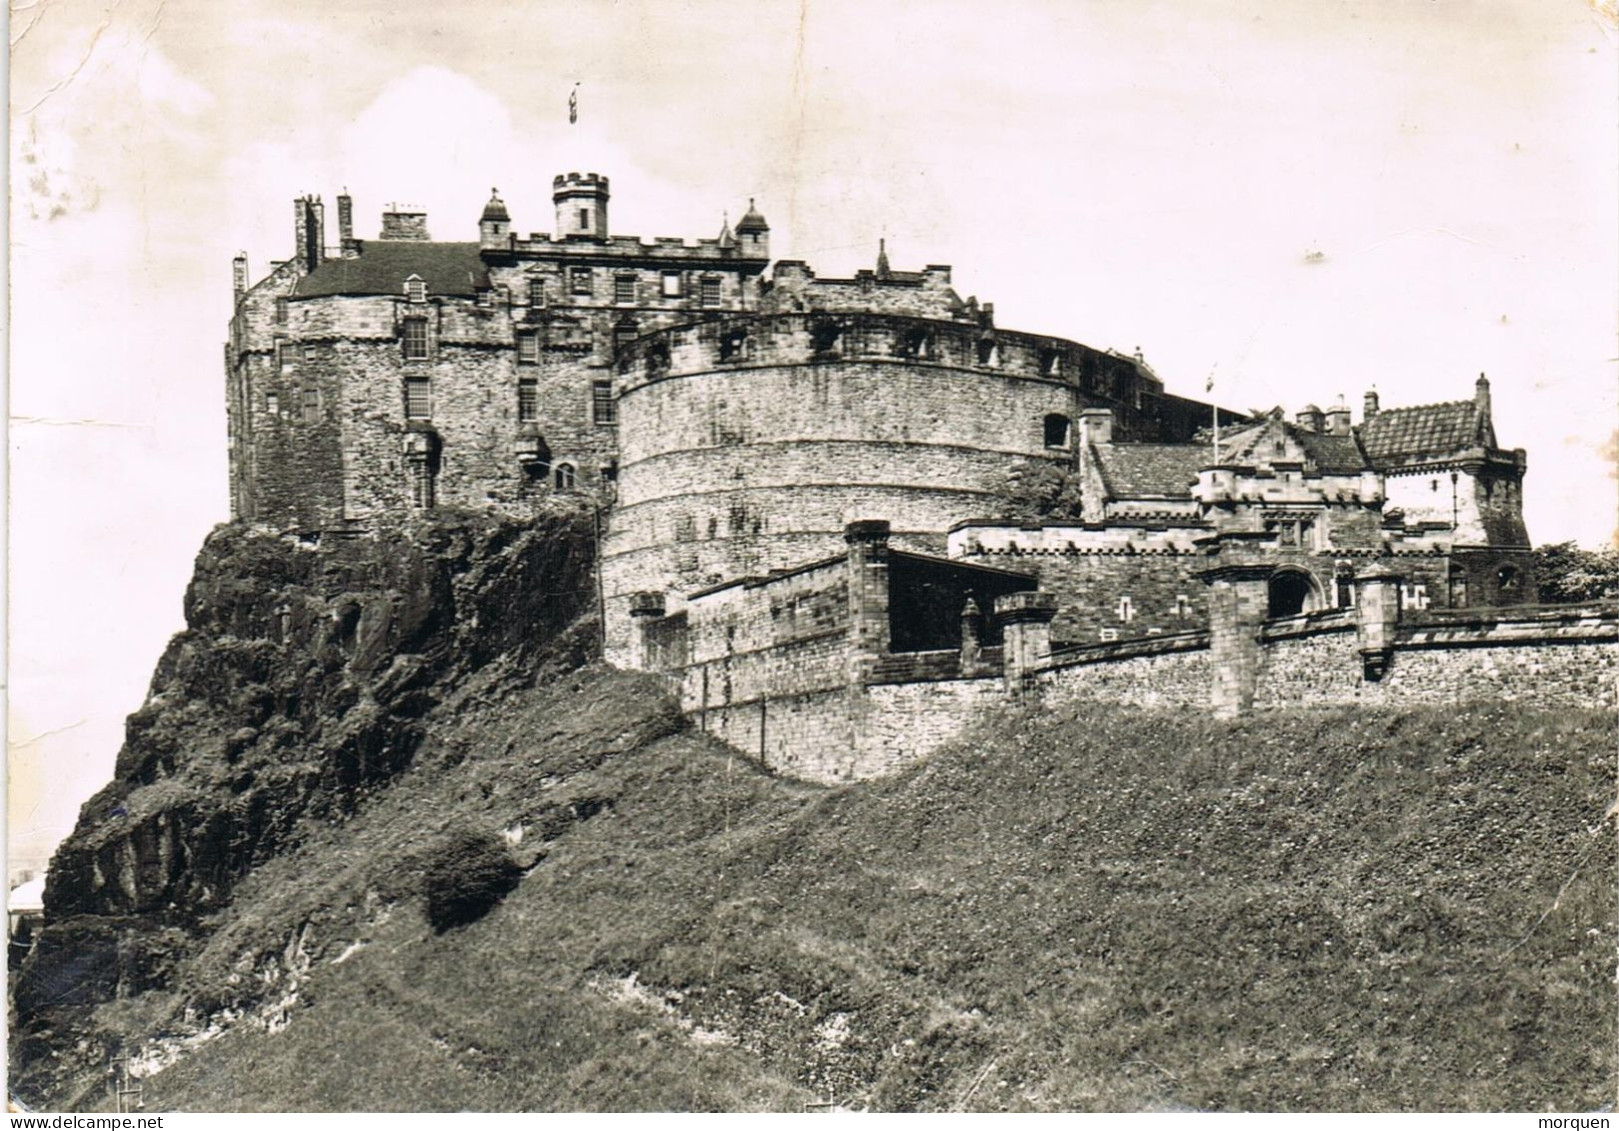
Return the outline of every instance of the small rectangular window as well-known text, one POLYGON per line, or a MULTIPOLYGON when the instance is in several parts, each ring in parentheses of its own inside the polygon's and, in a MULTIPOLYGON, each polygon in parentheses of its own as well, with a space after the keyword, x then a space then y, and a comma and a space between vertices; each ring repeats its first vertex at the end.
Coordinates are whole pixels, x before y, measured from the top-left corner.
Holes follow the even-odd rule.
POLYGON ((721 303, 721 280, 717 278, 707 277, 700 280, 700 295, 701 305, 707 307, 718 307, 721 303))
POLYGON ((430 420, 432 413, 431 379, 424 377, 411 377, 404 381, 406 418, 412 420, 430 420))
POLYGON ((285 298, 277 298, 275 304, 275 322, 278 324, 286 324, 288 315, 288 300, 285 298))
POLYGON ((592 384, 592 402, 593 422, 599 425, 617 424, 616 403, 613 398, 612 382, 608 381, 597 381, 592 384))
POLYGON ((683 278, 680 272, 663 272, 661 279, 661 293, 664 298, 680 298, 683 294, 683 278))
POLYGON ((526 332, 517 334, 517 354, 519 364, 537 364, 539 359, 539 337, 537 333, 526 332))
POLYGON ((619 275, 614 278, 614 302, 620 304, 633 304, 637 298, 636 276, 631 275, 619 275))
POLYGON ((312 423, 318 421, 320 417, 320 395, 317 389, 310 388, 304 390, 302 404, 303 418, 306 423, 312 423))
POLYGON ((542 307, 545 303, 545 281, 541 278, 530 278, 528 282, 528 302, 531 307, 542 307))
POLYGON ((428 346, 427 323, 425 319, 414 318, 405 320, 402 325, 403 357, 408 360, 424 360, 428 358, 428 346))
POLYGON ((406 281, 406 292, 408 301, 415 303, 424 302, 426 297, 425 282, 419 279, 411 279, 406 281))
POLYGON ((579 230, 584 231, 589 230, 590 224, 590 210, 582 207, 579 211, 579 230))
POLYGON ((575 295, 592 295, 592 270, 588 267, 575 267, 570 269, 569 276, 571 293, 575 295))
POLYGON ((272 417, 279 417, 279 402, 278 395, 272 392, 266 394, 265 401, 265 409, 267 414, 272 417))
POLYGON ((520 422, 531 423, 538 420, 538 399, 537 382, 532 379, 519 380, 518 391, 518 418, 520 422))

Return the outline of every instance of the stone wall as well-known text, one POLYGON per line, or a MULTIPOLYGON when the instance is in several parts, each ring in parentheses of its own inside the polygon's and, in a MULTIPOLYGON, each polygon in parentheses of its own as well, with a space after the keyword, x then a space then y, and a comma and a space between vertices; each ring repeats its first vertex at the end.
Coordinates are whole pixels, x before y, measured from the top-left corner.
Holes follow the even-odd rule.
POLYGON ((1208 632, 1197 631, 1115 644, 1069 649, 1053 653, 1049 665, 1035 674, 1032 684, 1043 701, 1055 704, 1076 701, 1100 701, 1134 707, 1207 707, 1212 673, 1208 632))

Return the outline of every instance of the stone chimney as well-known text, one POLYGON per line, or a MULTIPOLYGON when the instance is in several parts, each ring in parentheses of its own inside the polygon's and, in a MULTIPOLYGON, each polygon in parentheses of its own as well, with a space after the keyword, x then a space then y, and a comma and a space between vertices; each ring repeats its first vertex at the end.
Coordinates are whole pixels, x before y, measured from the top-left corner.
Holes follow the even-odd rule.
POLYGON ((1105 408, 1084 408, 1079 413, 1079 440, 1082 447, 1091 444, 1107 445, 1112 443, 1113 419, 1112 410, 1105 408))
POLYGON ((382 228, 379 239, 388 240, 428 241, 431 239, 427 227, 427 216, 425 212, 393 206, 382 214, 382 228))
POLYGON ((295 199, 295 259, 302 273, 309 273, 319 266, 324 257, 324 208, 318 196, 308 196, 295 199))
POLYGON ((1295 421, 1296 425, 1305 430, 1316 433, 1323 432, 1325 425, 1325 418, 1320 408, 1314 404, 1308 404, 1296 414, 1295 421))
POLYGON ((1488 419, 1491 413, 1491 401, 1490 384, 1484 373, 1481 372, 1475 384, 1475 404, 1481 417, 1488 419))
POLYGON ((1325 432, 1330 435, 1339 436, 1351 435, 1352 423, 1351 410, 1340 395, 1337 402, 1325 412, 1325 432))
POLYGON ((353 233, 353 205, 352 198, 345 189, 337 199, 340 251, 344 259, 358 255, 358 245, 353 233))
POLYGON ((237 253, 232 262, 233 278, 233 292, 235 300, 239 302, 248 288, 248 260, 247 255, 245 251, 237 253))
POLYGON ((1363 421, 1370 421, 1379 413, 1379 400, 1378 393, 1374 390, 1369 390, 1364 394, 1363 409, 1363 421))

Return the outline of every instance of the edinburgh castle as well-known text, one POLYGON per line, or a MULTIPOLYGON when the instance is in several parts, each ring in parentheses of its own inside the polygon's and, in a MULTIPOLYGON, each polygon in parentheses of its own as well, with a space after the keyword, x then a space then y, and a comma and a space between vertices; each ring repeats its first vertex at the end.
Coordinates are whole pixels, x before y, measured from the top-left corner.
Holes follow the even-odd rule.
POLYGON ((1526 453, 1498 445, 1484 376, 1454 402, 1385 407, 1368 391, 1359 423, 1344 403, 1248 416, 1170 393, 1143 358, 996 326, 994 306, 954 291, 949 266, 893 270, 885 252, 852 278, 819 278, 806 262, 770 259, 770 227, 755 204, 711 240, 611 236, 608 177, 571 173, 554 178, 554 230, 520 236, 498 191, 482 209, 478 242, 434 242, 423 213, 390 209, 377 240, 356 238, 350 197, 337 198, 337 240, 329 248, 323 202, 312 196, 294 201, 294 256, 254 283, 244 256, 235 261, 236 307, 226 354, 233 518, 316 542, 372 535, 434 507, 492 508, 520 515, 565 494, 600 508, 599 572, 605 658, 667 675, 698 724, 775 768, 816 778, 862 777, 911 760, 945 740, 985 704, 1045 687, 1131 701, 1209 705, 1229 713, 1297 693, 1365 699, 1402 686, 1393 656, 1423 621, 1477 625, 1481 611, 1534 603, 1535 582, 1521 502, 1526 453), (1290 685, 1277 646, 1284 638, 1309 652, 1290 685), (1316 652, 1338 641, 1358 660, 1336 667, 1316 652), (1322 671, 1350 686, 1314 686, 1322 671))

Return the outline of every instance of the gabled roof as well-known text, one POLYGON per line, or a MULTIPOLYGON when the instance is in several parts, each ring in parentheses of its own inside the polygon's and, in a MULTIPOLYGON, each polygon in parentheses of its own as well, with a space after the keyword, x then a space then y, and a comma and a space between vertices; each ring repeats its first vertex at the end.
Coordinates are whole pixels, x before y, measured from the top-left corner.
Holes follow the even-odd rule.
POLYGON ((1211 461, 1211 449, 1202 445, 1187 444, 1115 443, 1095 445, 1093 449, 1110 496, 1118 500, 1154 496, 1189 498, 1200 468, 1211 461))
POLYGON ((293 298, 347 295, 402 295, 405 280, 415 274, 425 282, 428 295, 474 296, 477 289, 489 287, 488 274, 480 256, 479 244, 399 240, 364 241, 358 257, 325 259, 314 271, 298 280, 293 292, 293 298))
POLYGON ((1450 455, 1469 448, 1494 446, 1493 430, 1477 402, 1471 400, 1381 410, 1358 428, 1361 444, 1374 465, 1450 455))

